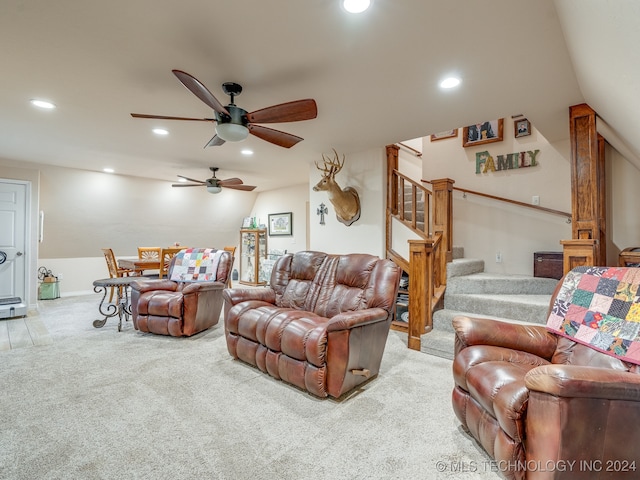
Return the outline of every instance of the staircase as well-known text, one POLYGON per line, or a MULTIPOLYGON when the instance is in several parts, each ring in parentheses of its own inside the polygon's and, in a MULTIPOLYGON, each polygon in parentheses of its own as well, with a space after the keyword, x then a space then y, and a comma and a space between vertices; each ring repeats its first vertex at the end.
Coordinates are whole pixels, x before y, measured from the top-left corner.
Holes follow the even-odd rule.
POLYGON ((462 315, 496 319, 514 323, 523 323, 545 325, 550 299, 558 281, 554 279, 532 277, 521 275, 508 275, 488 273, 484 272, 484 260, 460 258, 462 249, 454 248, 454 260, 447 264, 447 286, 444 298, 444 308, 433 313, 433 330, 421 336, 421 352, 451 359, 453 358, 454 335, 451 321, 455 316, 462 315))

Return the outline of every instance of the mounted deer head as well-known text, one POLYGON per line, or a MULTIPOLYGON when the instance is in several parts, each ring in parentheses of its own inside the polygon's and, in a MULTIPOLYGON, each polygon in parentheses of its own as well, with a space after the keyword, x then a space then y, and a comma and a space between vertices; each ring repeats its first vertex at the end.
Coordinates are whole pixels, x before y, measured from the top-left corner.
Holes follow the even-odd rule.
POLYGON ((318 170, 324 173, 322 178, 313 188, 314 191, 327 191, 331 202, 335 209, 337 219, 341 222, 348 226, 358 220, 361 212, 359 196, 356 190, 350 186, 343 189, 336 183, 335 176, 343 167, 345 159, 344 154, 341 162, 338 154, 334 148, 335 159, 331 159, 322 154, 324 164, 321 168, 316 161, 314 162, 318 170))

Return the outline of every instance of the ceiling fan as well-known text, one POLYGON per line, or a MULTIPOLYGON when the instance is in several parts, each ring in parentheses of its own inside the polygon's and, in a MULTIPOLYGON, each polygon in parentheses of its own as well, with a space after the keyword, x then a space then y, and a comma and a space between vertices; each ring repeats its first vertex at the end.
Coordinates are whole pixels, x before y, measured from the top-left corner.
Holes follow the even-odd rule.
POLYGON ((280 104, 249 112, 235 105, 234 98, 242 93, 242 86, 232 82, 225 82, 222 86, 224 93, 230 96, 230 103, 225 107, 216 98, 198 79, 183 71, 174 69, 172 71, 182 84, 202 101, 214 110, 215 118, 194 118, 131 113, 131 117, 171 120, 203 121, 216 123, 216 135, 204 146, 221 146, 225 141, 236 142, 244 140, 250 133, 266 141, 285 148, 290 148, 304 138, 257 124, 259 123, 278 123, 299 121, 317 118, 317 107, 314 99, 304 99, 280 104))
POLYGON ((242 180, 238 178, 220 179, 216 178, 216 172, 220 168, 216 167, 210 167, 210 169, 213 173, 212 177, 204 181, 193 179, 178 174, 178 177, 194 183, 184 183, 172 184, 172 187, 182 187, 205 186, 208 192, 213 194, 220 193, 223 188, 227 188, 246 191, 253 191, 257 186, 245 185, 242 180))

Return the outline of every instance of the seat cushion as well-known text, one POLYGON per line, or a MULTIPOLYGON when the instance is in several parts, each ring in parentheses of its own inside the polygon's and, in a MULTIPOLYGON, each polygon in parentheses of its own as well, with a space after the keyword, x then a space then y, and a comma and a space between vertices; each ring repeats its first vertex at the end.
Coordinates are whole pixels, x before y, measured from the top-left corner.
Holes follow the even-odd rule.
POLYGON ((326 330, 327 318, 316 315, 310 312, 288 308, 282 308, 263 302, 253 301, 239 303, 231 309, 225 324, 227 331, 253 341, 274 352, 280 352, 294 359, 301 361, 306 361, 321 368, 326 362, 326 353, 327 335, 326 330))
POLYGON ((492 417, 497 421, 503 431, 516 442, 521 442, 524 438, 524 420, 528 399, 528 390, 525 385, 524 376, 532 369, 549 362, 534 355, 500 347, 488 346, 471 346, 461 351, 454 360, 454 378, 458 386, 465 391, 492 417))
POLYGON ((137 309, 139 315, 149 315, 163 317, 182 318, 183 293, 179 292, 160 290, 156 290, 143 293, 140 297, 138 302, 137 309))

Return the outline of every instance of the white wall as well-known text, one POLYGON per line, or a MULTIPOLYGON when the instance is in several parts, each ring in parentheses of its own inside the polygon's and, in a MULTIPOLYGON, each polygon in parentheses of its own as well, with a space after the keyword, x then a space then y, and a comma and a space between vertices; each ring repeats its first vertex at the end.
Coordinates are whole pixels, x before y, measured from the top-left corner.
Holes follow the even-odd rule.
MULTIPOLYGON (((295 252, 307 249, 308 240, 307 235, 308 209, 308 183, 293 186, 259 193, 256 200, 251 216, 255 216, 258 223, 268 226, 268 214, 292 212, 292 236, 267 236, 267 245, 269 250, 277 250, 291 252, 295 252)), ((239 242, 239 235, 237 241, 239 242)))
MULTIPOLYGON (((568 141, 557 144, 549 144, 532 125, 532 135, 518 138, 514 137, 513 119, 504 118, 504 141, 462 148, 462 128, 455 138, 443 139, 432 142, 425 136, 423 143, 423 178, 429 180, 441 178, 451 178, 455 180, 454 187, 476 191, 526 203, 532 203, 532 196, 540 196, 540 206, 571 213, 571 199, 570 150, 568 141), (476 174, 476 153, 487 151, 494 157, 520 151, 535 151, 540 150, 536 157, 538 166, 476 174)), ((540 212, 469 194, 465 198, 462 193, 454 191, 454 209, 453 245, 464 247, 465 257, 478 258, 485 260, 485 270, 489 272, 533 275, 533 253, 539 251, 562 251, 560 240, 571 238, 571 226, 564 217, 540 212), (498 251, 503 259, 501 263, 495 262, 498 251)))
MULTIPOLYGON (((186 246, 221 247, 237 244, 242 218, 249 214, 257 196, 255 192, 244 192, 226 189, 216 195, 209 194, 204 188, 172 188, 169 182, 21 162, 0 160, 0 177, 22 180, 39 180, 39 192, 33 195, 32 223, 36 222, 39 209, 45 213, 43 242, 32 246, 33 252, 37 257, 37 265, 30 269, 31 303, 35 303, 37 283, 37 267, 44 266, 62 277, 60 284, 61 296, 92 291, 92 280, 109 276, 101 248, 112 248, 117 257, 137 257, 137 246, 169 246, 176 242, 186 246)), ((37 222, 35 228, 33 238, 37 238, 37 222)))
POLYGON ((310 249, 332 253, 368 253, 385 258, 385 250, 386 152, 381 148, 358 153, 347 154, 344 166, 336 176, 336 181, 342 189, 350 185, 359 192, 361 207, 361 218, 348 227, 337 220, 334 208, 328 199, 327 192, 313 192, 312 187, 319 182, 322 176, 314 164, 310 164, 309 175, 310 227, 310 249), (325 204, 330 212, 325 217, 325 225, 319 225, 320 218, 316 213, 321 202, 325 204))
POLYGON ((611 147, 607 146, 605 154, 606 162, 607 206, 607 217, 608 221, 607 230, 608 241, 606 245, 608 265, 617 265, 618 255, 621 250, 628 247, 640 247, 640 217, 637 213, 636 206, 640 205, 640 170, 632 163, 611 147))

